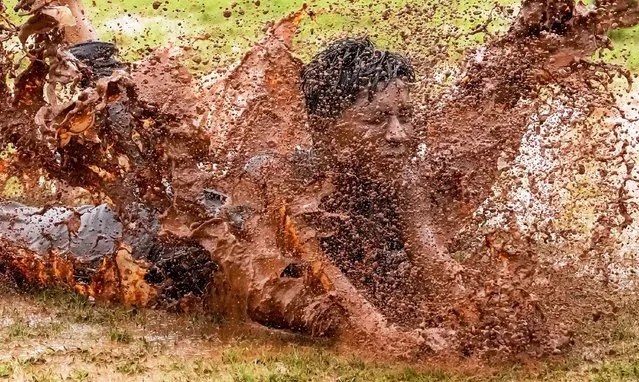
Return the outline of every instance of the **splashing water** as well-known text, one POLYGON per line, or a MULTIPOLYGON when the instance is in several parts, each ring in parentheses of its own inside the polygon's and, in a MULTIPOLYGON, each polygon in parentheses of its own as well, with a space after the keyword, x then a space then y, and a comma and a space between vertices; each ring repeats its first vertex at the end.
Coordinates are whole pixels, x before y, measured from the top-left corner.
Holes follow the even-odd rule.
MULTIPOLYGON (((0 267, 18 280, 49 286, 62 285, 95 298, 127 304, 215 312, 237 320, 252 320, 269 327, 370 345, 397 354, 495 357, 542 356, 568 350, 589 326, 595 326, 635 292, 637 213, 637 101, 631 73, 626 68, 591 58, 610 46, 609 32, 639 23, 637 1, 597 2, 588 6, 570 1, 527 1, 517 5, 499 4, 485 11, 471 1, 455 8, 458 24, 443 25, 454 11, 400 1, 372 6, 313 4, 270 23, 236 64, 202 74, 216 64, 199 43, 168 46, 116 60, 116 45, 99 42, 78 1, 19 2, 22 19, 3 9, 0 32, 0 134, 2 146, 15 145, 18 151, 0 158, 6 201, 2 206, 0 267), (370 27, 369 39, 351 38, 327 45, 337 34, 325 31, 315 44, 307 36, 337 12, 370 27), (376 47, 377 41, 405 52, 406 56, 376 47)), ((249 3, 241 2, 218 12, 241 27, 249 3)), ((233 38, 201 34, 208 47, 234 42, 233 38)), ((137 23, 123 32, 148 41, 137 23)), ((170 9, 154 2, 151 13, 170 9)))

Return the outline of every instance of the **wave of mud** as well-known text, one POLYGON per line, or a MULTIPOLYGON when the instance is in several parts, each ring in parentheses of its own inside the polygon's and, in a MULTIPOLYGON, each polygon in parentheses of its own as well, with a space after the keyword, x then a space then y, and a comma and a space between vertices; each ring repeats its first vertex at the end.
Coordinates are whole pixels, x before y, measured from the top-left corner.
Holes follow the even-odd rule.
MULTIPOLYGON (((421 148, 389 187, 348 177, 336 169, 327 172, 315 156, 298 75, 303 64, 293 53, 292 39, 302 18, 314 16, 308 7, 270 26, 264 38, 221 78, 200 86, 180 63, 180 49, 160 49, 136 64, 124 65, 113 58, 114 46, 96 42, 77 2, 20 2, 15 9, 28 12, 27 22, 17 27, 3 13, 0 22, 0 142, 18 147, 2 157, 3 178, 21 181, 23 204, 2 203, 0 225, 3 248, 0 267, 20 282, 70 287, 94 298, 128 304, 204 310, 240 320, 249 319, 270 327, 319 336, 328 336, 398 354, 495 357, 542 356, 568 350, 594 323, 615 316, 618 302, 634 293, 636 207, 636 100, 614 93, 621 86, 632 87, 632 77, 621 68, 590 60, 591 55, 609 46, 608 31, 639 23, 639 10, 636 0, 600 1, 589 7, 570 1, 526 0, 507 31, 467 54, 462 71, 451 87, 436 95, 418 85, 416 122, 421 148), (22 44, 19 52, 8 47, 15 38, 22 44), (391 248, 385 234, 398 240, 391 248)), ((427 73, 433 59, 414 58, 416 68, 427 73)), ((437 45, 430 35, 415 40, 437 45)), ((406 12, 419 19, 418 10, 406 12)))

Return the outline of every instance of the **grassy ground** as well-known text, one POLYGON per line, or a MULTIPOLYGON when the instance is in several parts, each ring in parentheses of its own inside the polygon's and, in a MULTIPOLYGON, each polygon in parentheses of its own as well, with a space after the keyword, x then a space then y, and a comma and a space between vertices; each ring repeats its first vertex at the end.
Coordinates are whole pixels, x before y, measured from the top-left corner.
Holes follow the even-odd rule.
MULTIPOLYGON (((178 1, 158 0, 100 0, 92 1, 84 0, 89 18, 97 30, 101 40, 116 41, 127 60, 134 60, 146 54, 150 49, 169 44, 190 48, 186 56, 193 60, 186 63, 196 72, 209 72, 214 69, 225 67, 240 57, 244 51, 262 36, 265 25, 305 6, 315 12, 315 18, 307 17, 302 23, 295 47, 298 54, 306 60, 335 38, 349 35, 370 34, 381 47, 413 55, 432 56, 437 44, 445 44, 447 57, 441 59, 453 64, 461 57, 464 49, 484 42, 487 36, 483 33, 453 38, 443 38, 448 32, 468 32, 484 22, 495 7, 500 6, 502 10, 493 12, 493 21, 487 25, 492 33, 504 30, 518 10, 520 0, 425 0, 418 2, 410 0, 351 0, 347 1, 327 0, 182 0, 178 1), (405 13, 407 5, 412 9, 411 13, 405 13)), ((616 31, 612 35, 616 50, 603 54, 605 60, 625 65, 634 70, 639 70, 639 27, 616 31)), ((7 8, 11 9, 17 0, 6 0, 7 8)))
POLYGON ((22 296, 6 288, 0 292, 3 304, 0 310, 0 342, 4 348, 0 355, 0 379, 43 381, 138 380, 195 381, 199 380, 232 381, 309 381, 314 380, 339 381, 410 381, 449 380, 446 374, 439 372, 421 372, 403 365, 386 365, 363 361, 352 355, 345 354, 339 355, 328 345, 309 345, 298 339, 269 337, 260 330, 247 328, 232 328, 203 317, 186 317, 160 312, 142 312, 113 307, 92 306, 84 298, 61 292, 36 292, 22 296))
MULTIPOLYGON (((165 1, 155 8, 152 0, 114 0, 107 2, 98 0, 88 12, 102 38, 116 41, 131 59, 143 54, 146 49, 169 43, 192 47, 199 63, 194 69, 208 70, 212 67, 223 66, 235 59, 260 37, 265 24, 301 8, 305 3, 318 14, 314 19, 307 18, 303 23, 295 47, 302 57, 307 58, 337 36, 352 35, 367 33, 374 37, 380 46, 408 53, 430 53, 434 41, 448 45, 449 61, 456 61, 460 56, 463 49, 484 41, 486 37, 483 33, 441 41, 441 36, 455 28, 460 32, 468 32, 486 20, 495 5, 503 6, 503 12, 495 12, 488 29, 492 32, 502 31, 509 23, 509 15, 516 15, 520 2, 516 0, 426 0, 419 2, 408 0, 354 0, 346 1, 324 0, 269 0, 209 1, 197 0, 165 1), (401 13, 408 4, 415 11, 411 14, 401 13), (428 40, 419 40, 416 35, 428 35, 436 38, 428 40), (208 40, 194 40, 194 36, 210 35, 208 40)), ((605 54, 606 60, 628 65, 631 69, 639 69, 639 27, 613 33, 616 50, 605 54)))
POLYGON ((565 360, 519 367, 492 369, 464 363, 452 367, 442 368, 433 363, 411 365, 365 360, 345 349, 337 349, 329 344, 308 344, 302 339, 269 334, 257 328, 235 327, 201 316, 183 316, 164 312, 128 310, 123 308, 94 305, 82 297, 59 291, 36 291, 21 295, 6 286, 0 286, 0 380, 31 381, 119 381, 142 380, 167 381, 461 381, 630 381, 639 379, 637 320, 624 318, 613 331, 611 345, 604 348, 586 348, 565 360))

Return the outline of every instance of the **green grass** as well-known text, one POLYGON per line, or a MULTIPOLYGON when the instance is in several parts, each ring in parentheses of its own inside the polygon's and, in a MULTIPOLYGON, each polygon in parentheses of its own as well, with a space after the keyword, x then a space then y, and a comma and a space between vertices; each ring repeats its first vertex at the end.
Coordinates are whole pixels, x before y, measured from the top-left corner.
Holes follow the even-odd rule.
POLYGON ((624 307, 616 323, 611 324, 609 335, 590 347, 597 355, 586 361, 580 348, 563 359, 543 360, 526 365, 505 365, 498 368, 478 365, 470 361, 460 361, 452 365, 430 360, 416 360, 411 363, 394 360, 368 358, 356 351, 335 348, 330 345, 277 337, 274 333, 251 327, 227 327, 205 316, 187 316, 158 311, 136 311, 116 306, 89 303, 85 298, 64 291, 38 290, 20 294, 0 284, 0 298, 5 304, 0 310, 0 340, 4 350, 0 354, 0 380, 59 381, 120 381, 143 380, 193 381, 416 381, 469 382, 544 381, 630 381, 639 379, 639 323, 634 305, 624 307), (64 330, 47 330, 56 327, 64 330))
POLYGON ((81 382, 90 380, 90 374, 88 371, 80 369, 74 369, 70 374, 68 378, 68 379, 72 381, 81 382))
MULTIPOLYGON (((329 41, 340 36, 367 34, 372 35, 381 47, 401 51, 407 54, 437 55, 436 43, 443 43, 447 47, 441 59, 453 62, 460 58, 464 49, 485 42, 486 35, 482 33, 454 38, 442 39, 446 32, 468 32, 484 22, 495 5, 503 6, 504 12, 494 12, 494 21, 488 25, 489 32, 496 33, 504 31, 517 11, 519 2, 515 0, 484 1, 480 0, 426 0, 419 2, 408 0, 357 0, 345 1, 323 0, 306 1, 300 0, 263 0, 257 7, 254 0, 240 0, 233 9, 230 1, 204 1, 186 0, 165 3, 156 10, 148 0, 116 0, 109 2, 98 2, 96 7, 90 7, 89 14, 103 39, 113 40, 124 47, 124 54, 132 59, 144 54, 148 49, 168 43, 192 47, 191 56, 203 61, 199 64, 190 63, 194 69, 204 70, 225 65, 241 56, 246 49, 263 35, 262 31, 265 24, 301 8, 305 3, 319 15, 313 19, 305 18, 296 39, 296 52, 306 60, 329 41), (113 24, 113 19, 128 15, 141 21, 138 29, 124 25, 120 28, 113 24), (410 15, 399 15, 408 3, 417 10, 410 15), (209 41, 193 41, 193 36, 211 35, 209 41), (231 16, 227 18, 224 14, 225 9, 231 10, 231 16)), ((627 65, 631 69, 639 69, 639 27, 616 31, 612 35, 616 50, 604 54, 605 60, 627 65)))
MULTIPOLYGON (((191 56, 203 60, 202 64, 191 63, 196 70, 224 65, 240 57, 243 52, 263 35, 263 29, 266 24, 302 8, 305 3, 318 15, 312 20, 309 16, 303 21, 296 39, 296 52, 306 60, 329 41, 340 36, 370 34, 381 47, 411 53, 434 54, 436 37, 453 28, 460 32, 466 32, 481 24, 493 7, 491 2, 476 0, 427 0, 420 2, 405 0, 374 1, 370 0, 337 1, 325 0, 306 1, 296 0, 263 0, 258 7, 253 0, 241 0, 233 9, 230 1, 182 1, 165 4, 155 10, 150 0, 116 0, 111 2, 98 2, 96 7, 89 7, 89 16, 96 26, 101 38, 117 42, 122 48, 125 56, 132 58, 142 55, 151 48, 168 43, 192 47, 191 56), (412 15, 399 15, 408 3, 415 10, 412 15), (207 41, 194 41, 194 36, 211 35, 207 41), (231 9, 231 16, 227 18, 224 14, 225 9, 231 9), (123 22, 118 25, 118 17, 123 22)), ((472 36, 444 42, 450 46, 446 53, 452 61, 460 56, 457 50, 485 41, 482 33, 472 36)), ((508 23, 504 17, 497 17, 489 29, 493 31, 503 30, 508 23)), ((497 4, 509 6, 515 4, 516 0, 498 0, 497 4)))
POLYGON ((136 375, 143 374, 150 369, 144 365, 140 360, 126 360, 116 365, 116 369, 119 373, 131 376, 136 375))
POLYGON ((10 377, 13 373, 13 367, 9 364, 4 362, 0 362, 0 378, 6 378, 10 377))
POLYGON ((639 70, 639 26, 635 26, 635 27, 617 30, 612 32, 611 35, 615 48, 613 51, 606 51, 603 57, 607 61, 614 62, 620 64, 625 65, 630 69, 634 71, 639 70))
MULTIPOLYGON (((262 36, 265 25, 306 6, 317 14, 315 18, 305 17, 295 40, 296 53, 306 60, 332 40, 341 36, 370 34, 381 47, 398 51, 414 56, 429 57, 438 63, 458 61, 465 49, 485 42, 487 37, 483 32, 467 36, 462 35, 484 22, 496 4, 502 9, 493 13, 494 19, 488 26, 490 33, 499 33, 506 29, 519 7, 517 0, 425 0, 418 2, 410 0, 351 0, 347 1, 325 0, 261 0, 258 7, 255 0, 224 1, 200 0, 165 1, 155 10, 152 0, 111 0, 94 2, 95 6, 87 6, 88 15, 102 40, 115 41, 121 48, 122 55, 128 60, 136 60, 154 48, 170 44, 187 47, 185 64, 196 72, 208 72, 215 68, 225 67, 237 59, 262 36), (414 10, 409 15, 404 12, 408 4, 414 10), (449 34, 461 34, 460 38, 445 37, 449 34), (230 17, 224 17, 227 9, 231 11, 230 17)), ((604 52, 603 58, 607 61, 623 64, 634 70, 639 69, 639 27, 616 31, 612 35, 616 50, 604 52)), ((16 0, 8 0, 7 4, 10 9, 16 0)))
POLYGON ((123 331, 117 328, 111 328, 109 334, 110 340, 115 342, 124 343, 129 343, 131 342, 133 338, 132 338, 131 334, 126 331, 123 331))

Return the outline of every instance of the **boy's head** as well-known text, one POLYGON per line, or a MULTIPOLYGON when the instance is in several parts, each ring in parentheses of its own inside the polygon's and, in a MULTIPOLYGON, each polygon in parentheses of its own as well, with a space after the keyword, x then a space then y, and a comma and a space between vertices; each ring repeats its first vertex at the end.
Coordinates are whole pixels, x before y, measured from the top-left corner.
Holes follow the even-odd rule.
POLYGON ((412 135, 411 117, 412 109, 408 87, 416 80, 414 70, 406 58, 400 55, 376 49, 368 38, 338 40, 315 57, 302 71, 302 89, 305 95, 307 110, 318 142, 335 155, 338 160, 360 166, 364 165, 375 172, 387 172, 402 163, 408 157, 412 135))

